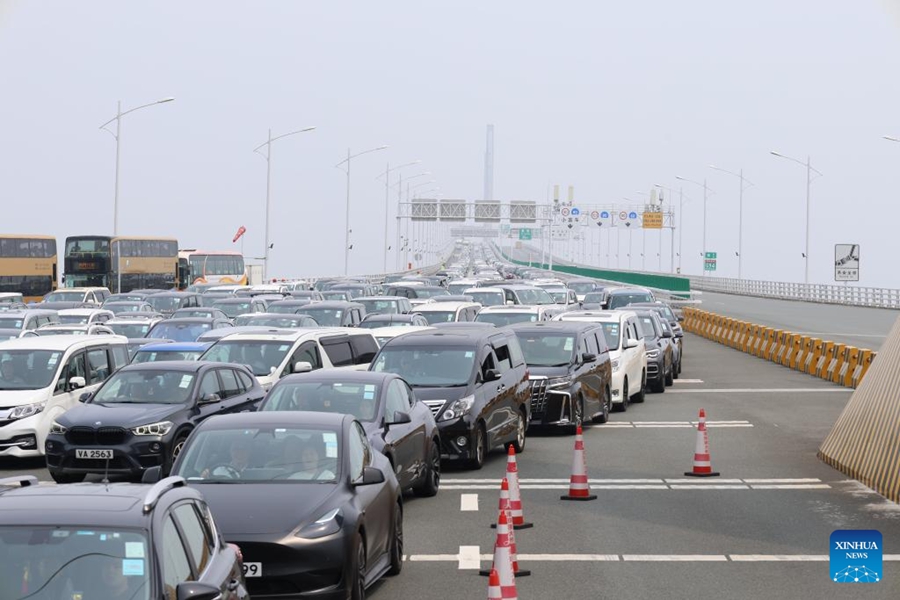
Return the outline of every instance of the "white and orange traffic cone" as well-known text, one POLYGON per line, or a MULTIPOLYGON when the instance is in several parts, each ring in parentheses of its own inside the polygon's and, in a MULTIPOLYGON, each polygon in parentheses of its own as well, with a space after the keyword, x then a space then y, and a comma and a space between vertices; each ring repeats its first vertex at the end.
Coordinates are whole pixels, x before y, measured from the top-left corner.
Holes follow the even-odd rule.
POLYGON ((498 573, 496 569, 491 569, 489 577, 489 581, 488 600, 502 600, 502 591, 500 585, 500 581, 498 573))
POLYGON ((590 494, 583 440, 582 426, 579 423, 576 430, 575 445, 570 482, 570 489, 568 495, 561 496, 561 500, 585 501, 597 499, 597 496, 590 494))
MULTIPOLYGON (((519 568, 517 557, 517 546, 515 536, 514 527, 509 527, 510 554, 513 567, 513 572, 515 577, 531 576, 531 571, 519 568)), ((512 522, 510 514, 509 489, 507 477, 501 481, 501 487, 498 514, 506 514, 508 524, 512 522)), ((483 576, 488 576, 491 570, 482 570, 478 573, 483 576)), ((496 569, 496 564, 491 566, 496 569)), ((498 525, 499 523, 499 515, 498 516, 498 525)))
POLYGON ((711 477, 721 475, 717 472, 713 472, 711 466, 708 437, 708 433, 706 427, 706 417, 705 410, 701 408, 699 412, 699 416, 694 457, 693 462, 693 468, 691 472, 684 472, 685 476, 700 477, 711 477))
POLYGON ((495 547, 493 562, 493 569, 497 570, 502 600, 517 600, 517 594, 510 545, 510 528, 506 511, 500 511, 497 527, 497 541, 495 547))
POLYGON ((507 472, 506 477, 508 481, 510 503, 511 525, 516 530, 524 529, 533 527, 533 524, 524 520, 524 514, 518 478, 518 473, 516 455, 515 450, 511 444, 508 449, 507 472))

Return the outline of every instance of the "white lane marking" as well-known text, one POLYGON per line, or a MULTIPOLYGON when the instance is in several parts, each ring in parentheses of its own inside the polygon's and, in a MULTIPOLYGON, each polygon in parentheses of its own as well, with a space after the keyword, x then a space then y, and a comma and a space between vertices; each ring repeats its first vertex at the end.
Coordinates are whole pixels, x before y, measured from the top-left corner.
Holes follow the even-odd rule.
POLYGON ((752 489, 765 490, 774 490, 778 489, 782 490, 791 489, 829 489, 832 487, 827 484, 786 484, 782 485, 764 484, 751 485, 752 489))
POLYGON ((701 486, 693 485, 671 485, 669 489, 676 490, 733 490, 738 489, 743 490, 750 489, 747 485, 705 485, 701 486))
MULTIPOLYGON (((655 428, 692 428, 696 426, 698 422, 688 421, 618 421, 604 424, 603 428, 638 428, 642 429, 655 428)), ((708 427, 727 428, 745 428, 754 427, 754 425, 748 421, 706 421, 708 427)))
POLYGON ((620 560, 619 555, 595 554, 517 554, 518 561, 542 561, 561 562, 565 561, 584 562, 592 561, 605 562, 616 562, 620 560))
POLYGON ((708 478, 668 478, 664 481, 669 484, 691 484, 699 486, 710 484, 743 484, 744 480, 735 478, 728 479, 717 477, 712 477, 708 478))
POLYGON ((731 560, 735 562, 792 562, 815 561, 827 561, 831 558, 827 555, 730 555, 731 560))
POLYGON ((793 332, 797 335, 810 335, 833 336, 848 336, 864 338, 886 338, 886 335, 882 334, 869 334, 847 333, 823 332, 793 332))
POLYGON ((464 512, 474 512, 479 510, 479 498, 478 494, 460 494, 460 510, 464 512))
POLYGON ((669 393, 676 394, 707 393, 757 393, 761 394, 790 393, 852 393, 854 390, 850 388, 752 388, 722 388, 720 389, 692 389, 670 390, 669 393))
POLYGON ((480 569, 481 555, 479 546, 460 546, 458 556, 458 569, 463 570, 475 570, 480 569))
POLYGON ((772 484, 779 483, 783 484, 792 483, 817 483, 822 481, 817 478, 778 478, 746 479, 746 478, 741 481, 748 484, 772 484))
POLYGON ((641 561, 664 562, 727 562, 729 558, 725 555, 622 555, 623 561, 641 561))
POLYGON ((704 380, 700 379, 686 379, 680 378, 673 381, 678 384, 684 384, 688 383, 693 384, 697 384, 704 383, 704 380))
MULTIPOLYGON (((713 478, 634 479, 588 479, 592 490, 751 490, 813 490, 832 489, 831 485, 816 478, 731 479, 713 478)), ((447 490, 478 490, 495 491, 500 487, 495 480, 485 479, 453 479, 442 481, 442 487, 447 490)), ((520 479, 520 488, 530 490, 564 490, 570 487, 567 479, 520 479)))

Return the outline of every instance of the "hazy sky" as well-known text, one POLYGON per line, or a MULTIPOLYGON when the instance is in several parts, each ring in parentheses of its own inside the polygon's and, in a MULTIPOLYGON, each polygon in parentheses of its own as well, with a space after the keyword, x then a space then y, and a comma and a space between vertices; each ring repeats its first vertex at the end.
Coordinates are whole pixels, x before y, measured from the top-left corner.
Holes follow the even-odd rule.
MULTIPOLYGON (((115 142, 97 127, 115 114, 117 99, 127 108, 172 95, 177 101, 131 114, 123 120, 120 233, 175 235, 183 247, 228 248, 237 227, 247 226, 246 255, 262 255, 266 161, 252 152, 271 128, 278 134, 314 124, 318 130, 278 142, 273 156, 272 273, 292 276, 342 273, 345 175, 333 166, 347 153, 389 143, 391 148, 353 161, 352 272, 381 271, 384 188, 375 178, 386 166, 421 159, 447 198, 477 199, 482 191, 485 124, 496 125, 495 198, 545 201, 548 184, 574 185, 579 204, 616 202, 658 183, 677 187, 676 175, 709 182, 708 249, 719 252, 721 276, 736 276, 738 180, 706 168, 711 163, 744 173, 755 185, 744 196, 744 277, 802 281, 806 174, 803 167, 769 155, 771 149, 811 162, 826 175, 813 183, 811 275, 814 282, 832 280, 834 242, 860 243, 862 248, 862 285, 899 287, 896 270, 900 144, 882 140, 881 135, 900 135, 900 23, 897 2, 868 0, 556 2, 514 1, 154 1, 0 0, 0 191, 6 231, 65 235, 111 232, 115 142)), ((686 185, 684 270, 700 271, 701 189, 686 185)))

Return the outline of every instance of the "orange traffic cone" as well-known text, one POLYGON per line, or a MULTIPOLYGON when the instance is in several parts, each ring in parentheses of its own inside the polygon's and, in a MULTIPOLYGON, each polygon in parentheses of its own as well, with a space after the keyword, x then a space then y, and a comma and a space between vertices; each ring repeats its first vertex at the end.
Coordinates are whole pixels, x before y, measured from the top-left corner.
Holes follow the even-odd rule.
POLYGON ((576 430, 575 445, 569 494, 560 497, 564 500, 585 501, 598 499, 596 495, 591 495, 589 485, 587 473, 583 439, 582 427, 579 423, 576 430))
MULTIPOLYGON (((510 553, 513 569, 514 577, 531 576, 531 570, 520 570, 517 558, 517 549, 514 528, 510 526, 509 531, 509 537, 510 553)), ((501 481, 501 488, 499 504, 499 514, 506 514, 507 522, 511 522, 509 504, 509 490, 507 477, 501 481)), ((491 570, 482 570, 478 573, 483 576, 488 576, 491 570)), ((492 565, 492 569, 497 567, 492 565)))
POLYGON ((508 522, 506 511, 500 511, 497 528, 497 541, 495 547, 493 562, 493 568, 497 570, 501 593, 500 597, 504 600, 517 600, 517 594, 510 547, 510 528, 508 522))
POLYGON ((711 466, 705 410, 701 408, 699 412, 699 418, 693 464, 693 468, 691 472, 686 472, 684 476, 703 477, 719 476, 719 472, 713 472, 711 466))
POLYGON ((498 573, 495 568, 490 570, 489 581, 488 600, 502 600, 502 592, 498 573))
POLYGON ((506 477, 508 481, 509 487, 511 522, 512 527, 517 530, 529 528, 533 527, 533 524, 524 520, 524 515, 518 479, 518 473, 515 449, 510 445, 508 450, 507 471, 506 477))

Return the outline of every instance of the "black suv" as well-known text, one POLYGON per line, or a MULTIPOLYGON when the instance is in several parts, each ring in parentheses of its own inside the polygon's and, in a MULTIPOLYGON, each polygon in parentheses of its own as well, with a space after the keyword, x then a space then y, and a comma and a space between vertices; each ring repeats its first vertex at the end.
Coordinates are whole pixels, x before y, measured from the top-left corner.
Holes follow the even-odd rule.
POLYGON ((524 450, 527 425, 530 419, 530 385, 524 357, 516 335, 512 331, 485 327, 459 327, 454 329, 410 333, 395 338, 385 344, 370 365, 370 370, 396 373, 405 379, 414 390, 416 397, 430 407, 438 424, 441 437, 442 459, 466 462, 471 468, 481 469, 488 451, 510 444, 519 452, 524 450))
POLYGON ((0 480, 0 569, 0 598, 138 600, 153 598, 208 600, 243 600, 248 598, 239 549, 223 540, 203 497, 180 477, 167 478, 152 486, 135 484, 99 485, 40 486, 33 475, 0 480))
POLYGON ((650 390, 657 393, 663 393, 666 387, 673 385, 675 368, 672 330, 664 328, 656 311, 648 309, 636 309, 628 307, 636 313, 642 330, 645 343, 645 353, 647 357, 647 384, 650 390))
POLYGON ((517 336, 527 364, 532 384, 532 425, 564 426, 574 433, 577 425, 589 418, 598 423, 606 423, 611 407, 610 385, 612 372, 609 352, 602 325, 579 322, 546 322, 541 323, 523 323, 510 326, 517 336))
POLYGON ((161 466, 167 474, 189 434, 198 423, 211 415, 255 411, 266 394, 246 365, 192 361, 167 361, 131 364, 117 371, 95 393, 81 396, 82 404, 59 416, 53 423, 45 443, 47 466, 53 479, 59 483, 81 482, 90 473, 126 475, 139 480, 147 468, 161 466))

